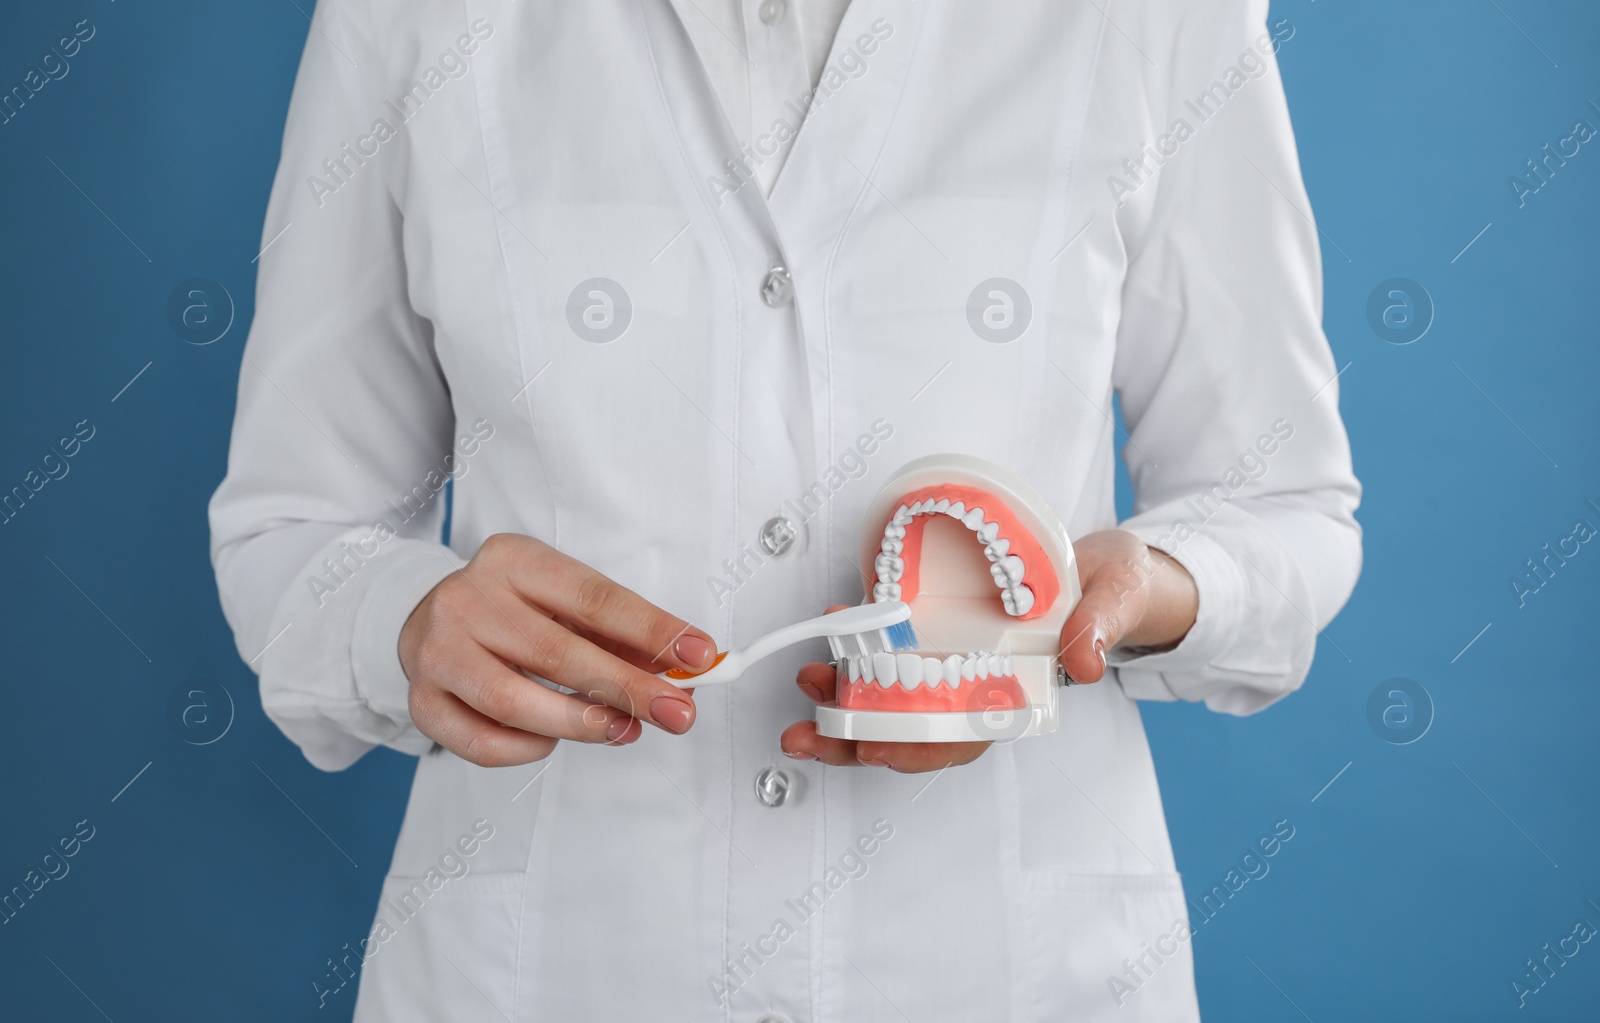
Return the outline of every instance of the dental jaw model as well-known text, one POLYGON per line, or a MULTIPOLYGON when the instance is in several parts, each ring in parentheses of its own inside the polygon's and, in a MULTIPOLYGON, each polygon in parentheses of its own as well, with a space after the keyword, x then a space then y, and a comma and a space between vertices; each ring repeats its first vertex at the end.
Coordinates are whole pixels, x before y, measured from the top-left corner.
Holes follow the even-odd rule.
POLYGON ((1061 628, 1081 595, 1074 555, 1063 527, 1043 499, 1022 481, 996 465, 963 455, 936 455, 914 461, 900 470, 870 505, 863 524, 860 561, 868 604, 905 602, 921 649, 889 652, 848 635, 829 639, 838 672, 837 700, 817 709, 819 734, 857 740, 909 742, 990 741, 1042 734, 1057 728, 1062 677, 1057 658, 1061 628))
POLYGON ((735 682, 755 663, 795 643, 826 636, 837 668, 837 699, 817 708, 818 733, 844 739, 898 742, 995 741, 1047 733, 1059 726, 1059 690, 1066 681, 1057 657, 1061 628, 1081 596, 1073 550, 1062 526, 1038 493, 1000 467, 965 455, 935 455, 914 461, 901 469, 868 508, 860 541, 866 603, 781 628, 738 650, 720 654, 711 669, 698 673, 670 669, 664 676, 691 689, 735 682))

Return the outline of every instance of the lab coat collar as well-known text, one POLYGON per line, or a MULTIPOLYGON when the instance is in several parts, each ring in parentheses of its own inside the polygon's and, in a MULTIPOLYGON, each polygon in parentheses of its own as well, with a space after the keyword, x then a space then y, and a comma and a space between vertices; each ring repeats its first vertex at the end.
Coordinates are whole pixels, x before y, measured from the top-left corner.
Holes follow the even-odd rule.
POLYGON ((714 212, 736 211, 768 234, 779 257, 783 250, 782 240, 815 253, 830 249, 864 190, 870 190, 873 170, 889 134, 930 4, 891 4, 877 0, 852 0, 829 52, 823 79, 813 97, 796 97, 795 109, 811 103, 798 128, 798 136, 767 198, 754 177, 738 178, 741 146, 684 24, 698 13, 687 9, 693 0, 640 0, 653 65, 679 148, 689 165, 689 172, 714 212), (874 53, 862 53, 858 41, 865 35, 879 39, 874 53), (848 63, 860 68, 855 77, 840 70, 848 63))

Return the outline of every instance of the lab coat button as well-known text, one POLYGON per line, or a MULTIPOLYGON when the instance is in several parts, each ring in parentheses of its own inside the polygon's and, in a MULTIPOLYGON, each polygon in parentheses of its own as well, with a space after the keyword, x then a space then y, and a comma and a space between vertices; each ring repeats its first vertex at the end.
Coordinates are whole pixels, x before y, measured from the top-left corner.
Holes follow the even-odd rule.
MULTIPOLYGON (((791 785, 789 777, 783 770, 773 767, 767 767, 758 773, 755 780, 755 787, 759 799, 765 806, 774 808, 781 807, 787 800, 791 785)), ((782 1019, 781 1017, 767 1017, 782 1019)))
POLYGON ((769 307, 778 308, 792 304, 794 293, 792 275, 784 266, 773 266, 763 280, 761 291, 762 299, 769 307))
POLYGON ((775 557, 784 555, 793 547, 798 535, 797 527, 787 517, 779 516, 768 520, 763 526, 758 537, 761 549, 768 555, 775 557))
POLYGON ((784 16, 787 6, 786 0, 765 0, 760 5, 758 13, 760 19, 764 24, 771 25, 776 23, 784 16))

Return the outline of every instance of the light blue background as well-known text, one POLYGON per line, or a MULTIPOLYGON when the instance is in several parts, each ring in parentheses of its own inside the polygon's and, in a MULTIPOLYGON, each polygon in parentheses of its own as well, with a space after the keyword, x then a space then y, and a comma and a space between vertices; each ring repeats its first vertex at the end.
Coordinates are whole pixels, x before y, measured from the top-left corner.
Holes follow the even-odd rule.
MULTIPOLYGON (((1293 822, 1296 837, 1195 937, 1201 1005, 1210 1021, 1594 1019, 1600 999, 1600 941, 1587 944, 1519 1014, 1511 983, 1541 946, 1600 916, 1600 792, 1595 780, 1600 697, 1592 654, 1600 547, 1590 543, 1520 608, 1507 581, 1582 518, 1599 527, 1596 288, 1600 139, 1590 143, 1519 209, 1507 179, 1581 118, 1600 128, 1600 9, 1582 0, 1282 1, 1272 14, 1297 26, 1281 55, 1310 193, 1324 237, 1326 317, 1365 500, 1367 568, 1349 606, 1327 631, 1305 690, 1264 714, 1238 721, 1188 706, 1145 706, 1179 863, 1196 901, 1279 819, 1293 822), (1367 294, 1391 276, 1420 281, 1438 307, 1430 332, 1410 346, 1384 343, 1367 326, 1367 294), (1395 746, 1367 722, 1368 694, 1392 677, 1412 678, 1430 692, 1436 716, 1420 741, 1395 746)), ((412 761, 382 750, 338 776, 315 772, 266 719, 219 611, 207 555, 206 500, 221 477, 263 214, 292 77, 309 24, 295 3, 78 2, 5 7, 0 84, 15 85, 55 38, 86 17, 97 27, 69 71, 0 129, 0 423, 0 490, 20 482, 56 439, 88 417, 96 437, 0 534, 4 684, 0 694, 0 889, 8 890, 82 819, 97 829, 70 867, 0 931, 0 1017, 23 1020, 342 1019, 353 1007, 353 985, 318 1012, 311 985, 340 946, 364 936, 403 807, 412 761), (177 340, 164 319, 168 292, 190 276, 220 281, 238 301, 237 324, 221 342, 200 348, 177 340), (167 695, 190 677, 228 687, 237 718, 220 742, 191 746, 172 727, 167 695)))

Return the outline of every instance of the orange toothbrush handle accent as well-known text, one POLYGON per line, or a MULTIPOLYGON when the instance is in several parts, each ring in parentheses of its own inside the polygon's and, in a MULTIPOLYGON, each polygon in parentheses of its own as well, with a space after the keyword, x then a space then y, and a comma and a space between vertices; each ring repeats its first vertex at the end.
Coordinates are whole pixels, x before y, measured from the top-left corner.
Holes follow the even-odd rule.
POLYGON ((712 665, 701 671, 693 671, 676 668, 667 670, 663 673, 666 678, 677 680, 687 680, 692 679, 717 666, 727 657, 727 651, 723 651, 717 655, 712 665))

